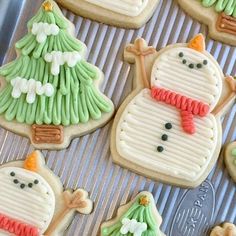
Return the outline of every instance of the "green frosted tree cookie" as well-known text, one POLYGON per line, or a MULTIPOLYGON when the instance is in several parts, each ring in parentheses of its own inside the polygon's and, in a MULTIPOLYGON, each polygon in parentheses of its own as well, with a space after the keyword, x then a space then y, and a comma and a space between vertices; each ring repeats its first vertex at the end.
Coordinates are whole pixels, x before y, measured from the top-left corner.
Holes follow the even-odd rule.
MULTIPOLYGON (((90 131, 103 124, 109 119, 113 112, 113 103, 99 91, 99 83, 103 77, 102 72, 96 67, 87 62, 84 58, 86 50, 86 46, 81 42, 75 38, 73 26, 62 14, 60 10, 54 1, 50 0, 44 2, 38 13, 28 22, 28 34, 15 44, 18 55, 17 59, 10 63, 0 68, 0 75, 4 82, 4 86, 0 92, 0 113, 6 121, 3 126, 8 128, 10 122, 28 125, 33 127, 32 135, 29 135, 34 143, 46 143, 59 144, 64 147, 68 145, 70 136, 79 136, 90 131), (69 128, 73 127, 73 132, 64 130, 67 126, 69 128), (69 136, 64 138, 65 135, 69 136)), ((18 126, 16 130, 13 125, 13 131, 18 132, 18 126)))
POLYGON ((130 236, 162 236, 164 235, 159 228, 162 220, 156 209, 153 197, 149 192, 142 192, 137 195, 135 199, 126 205, 119 208, 118 213, 116 218, 102 224, 101 229, 101 235, 104 236, 125 236, 123 235, 130 236))

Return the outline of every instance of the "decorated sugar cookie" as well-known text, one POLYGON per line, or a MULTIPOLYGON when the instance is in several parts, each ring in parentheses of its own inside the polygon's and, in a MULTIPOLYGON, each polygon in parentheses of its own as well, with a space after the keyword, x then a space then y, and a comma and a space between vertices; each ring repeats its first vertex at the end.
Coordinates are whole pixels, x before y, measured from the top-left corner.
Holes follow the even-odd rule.
POLYGON ((64 235, 64 232, 74 217, 75 212, 78 212, 82 214, 87 214, 91 213, 93 205, 92 201, 88 197, 88 193, 82 189, 78 189, 73 192, 72 190, 64 190, 61 182, 57 176, 45 166, 45 162, 43 157, 40 152, 36 151, 27 157, 25 161, 16 161, 0 166, 0 236, 10 235, 13 236, 39 236, 43 235, 52 236, 60 236, 64 235))
POLYGON ((128 45, 125 50, 125 60, 136 64, 136 71, 134 79, 134 89, 121 106, 116 115, 112 129, 111 142, 111 151, 114 162, 141 174, 157 180, 180 186, 195 187, 205 180, 215 163, 221 148, 221 124, 220 119, 234 101, 236 93, 235 80, 231 77, 224 77, 221 68, 215 60, 205 49, 204 37, 200 33, 187 44, 178 44, 169 46, 157 52, 154 48, 148 47, 144 39, 137 39, 134 44, 128 45))
POLYGON ((128 28, 139 28, 148 21, 154 12, 160 0, 112 0, 114 1, 106 0, 57 0, 58 3, 76 13, 84 17, 92 19, 102 23, 105 23, 111 25, 128 28))
POLYGON ((106 123, 112 116, 114 109, 112 102, 104 95, 99 90, 99 86, 104 76, 99 69, 85 61, 86 46, 81 42, 75 38, 73 26, 62 14, 60 10, 54 1, 50 0, 43 3, 41 8, 36 15, 28 24, 29 33, 16 44, 16 48, 18 55, 16 60, 0 68, 1 87, 0 90, 0 123, 3 127, 12 131, 29 137, 35 147, 42 149, 59 149, 67 147, 73 137, 80 136, 92 131, 106 123))
POLYGON ((222 227, 220 226, 216 226, 212 231, 210 235, 211 236, 236 236, 236 228, 234 224, 230 223, 224 223, 222 227))
POLYGON ((201 22, 208 25, 209 29, 209 33, 212 38, 219 41, 236 46, 236 0, 178 0, 179 3, 184 10, 189 14, 201 22))
POLYGON ((225 149, 224 152, 224 158, 225 164, 227 168, 230 175, 235 182, 236 182, 236 142, 231 142, 233 143, 228 144, 225 149))
POLYGON ((102 224, 101 229, 101 236, 122 236, 122 235, 126 236, 130 235, 137 236, 147 236, 151 235, 156 236, 164 236, 160 229, 160 226, 162 222, 162 219, 157 210, 152 194, 148 192, 141 192, 129 203, 119 208, 116 218, 102 224))

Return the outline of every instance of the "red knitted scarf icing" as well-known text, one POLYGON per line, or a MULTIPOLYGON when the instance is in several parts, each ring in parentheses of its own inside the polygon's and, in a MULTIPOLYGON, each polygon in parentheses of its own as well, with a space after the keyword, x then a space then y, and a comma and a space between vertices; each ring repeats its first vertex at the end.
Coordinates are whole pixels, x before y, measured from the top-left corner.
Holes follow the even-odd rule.
POLYGON ((197 116, 203 117, 207 115, 209 111, 210 107, 206 104, 202 102, 195 100, 185 96, 166 89, 157 87, 152 87, 151 90, 151 94, 152 98, 156 100, 173 106, 180 110, 180 113, 182 122, 182 126, 185 132, 191 134, 195 133, 195 125, 193 119, 194 115, 199 115, 197 116))
POLYGON ((0 229, 13 234, 17 236, 39 236, 39 231, 36 227, 26 224, 23 223, 15 219, 10 218, 4 215, 0 214, 0 229))

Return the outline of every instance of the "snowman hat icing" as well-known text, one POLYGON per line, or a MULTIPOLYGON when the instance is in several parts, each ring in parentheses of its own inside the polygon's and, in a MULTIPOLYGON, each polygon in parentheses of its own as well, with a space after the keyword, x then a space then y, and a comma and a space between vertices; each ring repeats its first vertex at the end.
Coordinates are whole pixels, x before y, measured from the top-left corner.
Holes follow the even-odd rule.
POLYGON ((198 34, 193 38, 192 38, 188 44, 188 47, 195 50, 199 52, 204 52, 205 50, 205 39, 203 35, 202 34, 198 34))
POLYGON ((38 156, 38 155, 37 151, 35 151, 33 152, 27 156, 26 160, 24 161, 23 168, 30 171, 37 172, 38 166, 37 160, 38 156))

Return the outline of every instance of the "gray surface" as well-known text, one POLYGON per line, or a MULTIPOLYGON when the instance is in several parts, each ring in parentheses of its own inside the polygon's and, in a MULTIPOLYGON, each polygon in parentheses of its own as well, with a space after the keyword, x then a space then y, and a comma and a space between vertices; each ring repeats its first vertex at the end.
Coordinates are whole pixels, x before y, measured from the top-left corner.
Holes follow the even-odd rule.
MULTIPOLYGON (((157 183, 112 164, 109 149, 109 135, 111 123, 89 135, 74 140, 68 149, 60 151, 42 151, 47 159, 47 163, 61 178, 66 187, 83 187, 89 191, 92 198, 95 202, 94 212, 89 216, 77 215, 66 235, 71 236, 94 236, 98 234, 101 222, 114 216, 118 207, 128 201, 141 190, 147 190, 152 192, 157 203, 157 207, 163 217, 162 229, 167 235, 176 236, 176 234, 169 234, 173 218, 186 190, 157 183)), ((172 43, 179 42, 185 42, 200 31, 207 35, 207 28, 193 20, 180 9, 175 1, 169 0, 161 0, 159 6, 150 22, 144 27, 138 30, 125 30, 98 24, 74 15, 67 11, 63 11, 68 18, 75 23, 77 36, 82 41, 88 46, 88 60, 102 69, 106 76, 102 89, 114 102, 117 108, 131 89, 134 68, 123 62, 122 57, 124 45, 129 42, 133 42, 136 37, 142 36, 152 45, 158 49, 172 43)), ((228 175, 221 155, 217 164, 208 178, 215 190, 216 201, 213 219, 208 228, 219 222, 226 221, 236 222, 236 208, 235 185, 228 175)), ((11 160, 23 158, 34 149, 30 144, 29 140, 1 129, 0 130, 0 164, 11 160)), ((236 70, 235 60, 236 56, 235 48, 219 43, 207 38, 207 49, 218 61, 226 74, 235 74, 236 70)), ((21 38, 26 32, 26 23, 34 14, 41 1, 26 0, 22 10, 12 38, 12 43, 21 38)), ((236 106, 230 112, 223 121, 223 143, 228 142, 235 139, 236 135, 235 126, 236 122, 235 118, 236 106)), ((6 56, 5 61, 12 59, 15 54, 13 48, 6 56)), ((182 200, 182 206, 188 206, 190 200, 182 200)), ((10 22, 12 18, 6 17, 5 22, 10 22)), ((204 236, 195 231, 194 236, 204 236)), ((10 0, 15 3, 19 0, 10 0)))

